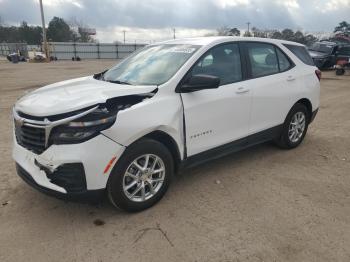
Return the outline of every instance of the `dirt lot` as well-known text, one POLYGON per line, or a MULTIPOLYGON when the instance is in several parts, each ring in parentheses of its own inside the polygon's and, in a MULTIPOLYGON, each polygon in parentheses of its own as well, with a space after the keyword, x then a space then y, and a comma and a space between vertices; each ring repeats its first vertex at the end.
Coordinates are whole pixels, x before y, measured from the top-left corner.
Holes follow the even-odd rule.
POLYGON ((137 214, 129 214, 114 210, 107 202, 96 205, 64 202, 44 195, 27 186, 16 174, 11 155, 11 108, 15 101, 26 92, 49 83, 102 71, 116 61, 59 62, 48 64, 35 64, 23 63, 16 65, 0 61, 0 234, 0 261, 293 261, 350 261, 350 76, 335 77, 334 72, 323 72, 320 113, 310 128, 305 141, 299 148, 291 151, 283 151, 269 144, 264 144, 184 172, 177 177, 163 200, 153 208, 137 214))

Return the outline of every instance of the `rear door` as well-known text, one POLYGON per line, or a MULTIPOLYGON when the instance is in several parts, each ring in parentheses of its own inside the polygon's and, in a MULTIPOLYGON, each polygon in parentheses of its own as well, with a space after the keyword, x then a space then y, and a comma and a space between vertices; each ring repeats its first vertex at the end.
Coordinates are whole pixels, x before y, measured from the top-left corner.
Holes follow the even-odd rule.
POLYGON ((247 81, 252 94, 252 106, 249 133, 254 134, 272 128, 277 127, 283 123, 288 112, 295 101, 298 87, 297 82, 297 77, 298 73, 296 68, 290 59, 276 46, 270 43, 254 42, 246 42, 244 50, 248 66, 248 74, 251 79, 247 81))
MULTIPOLYGON (((220 77, 220 86, 216 89, 204 90, 188 93, 181 93, 183 101, 186 129, 186 136, 187 154, 190 156, 219 146, 247 136, 251 103, 251 94, 249 88, 243 80, 239 45, 236 43, 226 43, 214 47, 204 54, 196 63, 187 75, 205 74, 220 77)), ((244 139, 240 142, 244 143, 244 139)))

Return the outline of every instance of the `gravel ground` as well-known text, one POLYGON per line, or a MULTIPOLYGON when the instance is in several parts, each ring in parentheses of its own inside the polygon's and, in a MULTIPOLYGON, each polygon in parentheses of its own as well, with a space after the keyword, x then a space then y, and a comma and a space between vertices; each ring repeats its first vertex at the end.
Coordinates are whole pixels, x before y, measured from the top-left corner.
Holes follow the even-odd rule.
POLYGON ((57 62, 46 64, 21 63, 16 65, 0 60, 0 167, 0 261, 196 261, 333 261, 350 262, 350 75, 339 77, 332 71, 324 72, 321 87, 321 104, 320 111, 303 144, 295 150, 283 151, 269 144, 260 145, 186 171, 177 176, 169 191, 159 204, 141 213, 129 214, 115 210, 106 201, 96 205, 65 202, 44 195, 27 186, 16 174, 11 155, 12 132, 11 108, 15 101, 26 92, 49 83, 102 71, 116 61, 105 61, 57 62))

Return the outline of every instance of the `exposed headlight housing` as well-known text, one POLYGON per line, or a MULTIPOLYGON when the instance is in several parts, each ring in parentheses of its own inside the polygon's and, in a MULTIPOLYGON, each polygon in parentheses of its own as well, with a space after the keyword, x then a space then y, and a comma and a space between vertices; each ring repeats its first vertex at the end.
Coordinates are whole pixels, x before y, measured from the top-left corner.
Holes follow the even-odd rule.
POLYGON ((109 111, 105 106, 101 106, 95 110, 87 115, 63 125, 58 126, 53 129, 51 138, 53 144, 67 144, 80 143, 88 140, 98 135, 101 131, 106 129, 110 127, 115 123, 117 115, 117 111, 109 111))

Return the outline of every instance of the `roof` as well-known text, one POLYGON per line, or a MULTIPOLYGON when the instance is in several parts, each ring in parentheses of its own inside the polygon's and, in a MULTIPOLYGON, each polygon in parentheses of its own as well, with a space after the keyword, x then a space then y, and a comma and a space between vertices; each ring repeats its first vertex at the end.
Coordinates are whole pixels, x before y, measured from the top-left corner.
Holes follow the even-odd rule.
POLYGON ((283 40, 267 38, 247 37, 225 36, 212 36, 208 37, 202 37, 190 38, 176 39, 163 42, 160 43, 165 44, 182 44, 199 45, 203 45, 201 46, 212 44, 217 44, 232 41, 256 41, 270 43, 274 43, 291 44, 296 45, 303 46, 302 44, 294 42, 283 40))

